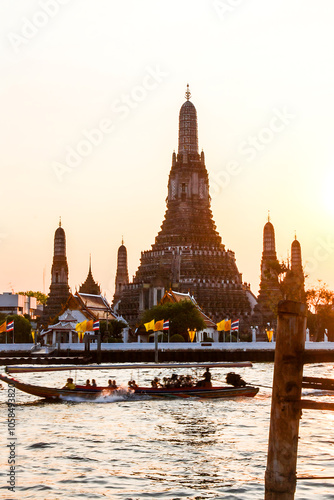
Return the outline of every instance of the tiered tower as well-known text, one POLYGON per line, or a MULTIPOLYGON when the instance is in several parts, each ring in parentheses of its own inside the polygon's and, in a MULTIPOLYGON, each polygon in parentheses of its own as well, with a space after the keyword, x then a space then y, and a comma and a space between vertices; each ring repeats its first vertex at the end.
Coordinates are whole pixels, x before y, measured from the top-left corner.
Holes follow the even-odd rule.
POLYGON ((178 154, 173 153, 168 185, 167 208, 161 228, 151 249, 141 253, 141 262, 133 281, 123 289, 118 312, 131 323, 137 322, 141 312, 158 303, 164 294, 165 290, 170 288, 180 292, 191 292, 204 311, 215 320, 231 317, 247 320, 251 310, 248 298, 249 286, 242 283, 242 277, 237 268, 234 252, 225 249, 212 217, 210 202, 208 174, 205 164, 204 152, 198 153, 197 115, 195 106, 190 100, 191 94, 187 85, 186 100, 180 109, 179 121, 178 154))
POLYGON ((291 265, 286 274, 283 284, 285 299, 294 300, 298 301, 305 302, 306 298, 304 287, 304 275, 302 263, 301 246, 295 235, 295 238, 291 246, 291 265))
POLYGON ((79 293, 82 293, 94 295, 100 295, 101 293, 101 289, 98 283, 96 283, 93 277, 91 267, 91 257, 90 255, 89 265, 89 269, 87 277, 84 283, 80 286, 79 291, 79 293))
POLYGON ((115 282, 115 291, 113 301, 113 306, 117 308, 117 304, 121 297, 123 289, 129 282, 128 272, 127 257, 127 250, 124 244, 123 237, 122 239, 122 243, 118 250, 117 259, 117 268, 115 282))
POLYGON ((275 234, 274 228, 268 214, 268 220, 264 227, 263 234, 263 250, 261 264, 261 273, 260 290, 258 298, 258 306, 263 318, 263 323, 271 323, 276 319, 278 302, 283 298, 279 282, 279 276, 281 269, 276 253, 275 234))
POLYGON ((51 281, 50 290, 43 316, 43 321, 45 324, 56 318, 61 311, 69 296, 68 273, 69 275, 66 253, 66 238, 64 229, 61 226, 61 219, 59 222, 59 226, 55 232, 54 241, 54 251, 53 262, 51 270, 51 281))

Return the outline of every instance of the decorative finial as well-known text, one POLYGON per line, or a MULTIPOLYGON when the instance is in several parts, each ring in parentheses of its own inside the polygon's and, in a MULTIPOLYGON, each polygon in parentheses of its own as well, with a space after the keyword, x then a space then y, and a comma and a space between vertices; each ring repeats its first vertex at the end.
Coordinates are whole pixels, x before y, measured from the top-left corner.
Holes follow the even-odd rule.
POLYGON ((270 210, 268 210, 268 222, 270 222, 270 210))
POLYGON ((61 215, 59 218, 59 227, 61 227, 61 215))
POLYGON ((187 100, 188 102, 191 97, 191 93, 189 89, 189 84, 187 84, 187 89, 185 95, 185 96, 187 100))
POLYGON ((295 229, 295 240, 297 240, 296 231, 295 229))
POLYGON ((89 272, 91 272, 91 252, 89 255, 89 272))
POLYGON ((124 245, 124 239, 122 234, 122 245, 124 245))

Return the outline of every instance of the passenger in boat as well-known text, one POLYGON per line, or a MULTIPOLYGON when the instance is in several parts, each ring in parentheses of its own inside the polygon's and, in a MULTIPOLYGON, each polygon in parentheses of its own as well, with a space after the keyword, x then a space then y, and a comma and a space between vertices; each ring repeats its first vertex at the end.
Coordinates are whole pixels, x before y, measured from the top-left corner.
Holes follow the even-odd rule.
POLYGON ((91 383, 92 387, 96 387, 97 385, 95 379, 92 379, 92 385, 91 383))
POLYGON ((69 378, 68 377, 67 382, 63 388, 65 389, 69 389, 71 390, 75 389, 76 386, 75 385, 73 382, 73 378, 69 378))
POLYGON ((111 381, 109 378, 108 383, 108 388, 113 389, 117 389, 117 385, 115 380, 111 381))
POLYGON ((151 381, 151 384, 152 388, 157 388, 161 387, 160 380, 158 377, 155 377, 153 381, 151 381))
POLYGON ((202 376, 203 378, 203 380, 198 381, 196 385, 198 386, 196 387, 201 387, 208 388, 212 387, 211 378, 211 372, 209 371, 209 367, 207 367, 206 370, 202 376))
POLYGON ((128 382, 128 386, 131 388, 138 388, 138 386, 135 381, 136 380, 132 380, 128 382))
POLYGON ((90 381, 88 378, 86 381, 86 387, 91 387, 90 381))

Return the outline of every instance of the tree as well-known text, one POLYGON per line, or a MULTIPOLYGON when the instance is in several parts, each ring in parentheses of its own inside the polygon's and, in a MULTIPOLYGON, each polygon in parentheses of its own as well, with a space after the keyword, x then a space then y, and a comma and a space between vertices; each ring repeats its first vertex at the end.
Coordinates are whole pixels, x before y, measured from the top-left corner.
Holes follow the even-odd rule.
MULTIPOLYGON (((14 343, 32 343, 31 328, 31 324, 27 319, 22 316, 18 315, 7 315, 4 319, 0 319, 1 324, 5 319, 7 322, 14 321, 14 343)), ((7 336, 7 342, 11 344, 13 337, 13 333, 8 331, 7 336)), ((1 342, 5 342, 6 337, 6 333, 1 333, 1 342)))
POLYGON ((35 291, 27 291, 25 292, 17 292, 21 295, 24 295, 30 297, 35 297, 37 300, 39 302, 45 306, 48 296, 43 293, 39 291, 33 292, 35 291))
POLYGON ((308 317, 308 326, 312 335, 316 341, 322 341, 324 330, 327 329, 331 337, 334 335, 334 292, 328 289, 326 284, 319 280, 317 286, 306 291, 306 300, 309 308, 308 317))
POLYGON ((122 342, 122 330, 127 327, 126 323, 120 320, 108 320, 108 330, 107 328, 107 324, 105 320, 100 321, 100 327, 101 337, 104 342, 122 342))
POLYGON ((203 330, 206 326, 198 309, 192 302, 184 300, 177 303, 167 303, 155 306, 149 310, 144 312, 142 318, 142 323, 146 323, 154 319, 155 321, 164 320, 170 320, 170 335, 179 334, 183 335, 186 340, 188 337, 188 328, 190 329, 203 330))

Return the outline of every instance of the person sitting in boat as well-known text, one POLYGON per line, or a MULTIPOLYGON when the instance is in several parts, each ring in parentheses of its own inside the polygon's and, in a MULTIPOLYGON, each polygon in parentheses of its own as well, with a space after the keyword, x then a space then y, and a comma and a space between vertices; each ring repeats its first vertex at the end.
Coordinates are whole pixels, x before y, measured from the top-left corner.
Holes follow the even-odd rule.
POLYGON ((108 383, 108 388, 113 389, 117 389, 117 385, 115 380, 111 381, 109 378, 108 383))
POLYGON ((203 380, 198 381, 196 385, 199 387, 208 387, 206 388, 212 387, 211 378, 211 373, 209 369, 209 367, 207 367, 206 370, 202 376, 203 378, 203 380))
POLYGON ((90 381, 88 378, 86 381, 86 387, 91 387, 90 381))
POLYGON ((151 384, 152 388, 157 388, 161 387, 160 380, 158 377, 155 377, 154 380, 151 381, 151 384))
POLYGON ((92 387, 97 387, 97 385, 95 379, 92 379, 92 385, 91 383, 92 387))
POLYGON ((75 389, 76 386, 75 385, 73 382, 73 378, 69 378, 68 377, 67 382, 63 388, 65 389, 69 389, 71 390, 75 389))
POLYGON ((135 381, 136 380, 131 380, 128 382, 128 386, 131 388, 137 388, 138 386, 135 381))

